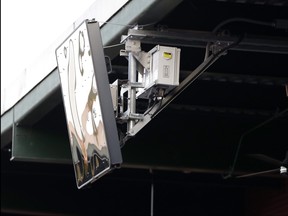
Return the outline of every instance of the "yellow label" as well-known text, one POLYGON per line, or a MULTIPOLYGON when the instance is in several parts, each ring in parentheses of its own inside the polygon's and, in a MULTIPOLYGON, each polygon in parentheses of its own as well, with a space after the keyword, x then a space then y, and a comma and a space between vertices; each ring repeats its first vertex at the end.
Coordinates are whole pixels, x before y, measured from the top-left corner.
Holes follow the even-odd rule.
POLYGON ((172 59, 172 53, 168 52, 163 52, 163 57, 166 59, 172 59))

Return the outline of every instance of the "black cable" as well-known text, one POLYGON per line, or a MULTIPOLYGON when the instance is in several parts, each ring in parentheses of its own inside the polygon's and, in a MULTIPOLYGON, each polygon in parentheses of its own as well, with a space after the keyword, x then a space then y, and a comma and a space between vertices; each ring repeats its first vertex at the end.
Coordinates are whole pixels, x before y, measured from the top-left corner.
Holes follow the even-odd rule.
POLYGON ((212 32, 215 33, 217 33, 221 27, 222 27, 230 23, 235 22, 244 22, 252 24, 265 26, 272 27, 276 27, 276 23, 274 22, 267 22, 256 20, 246 18, 238 17, 234 17, 236 18, 232 18, 225 20, 217 25, 213 30, 212 32))
MULTIPOLYGON (((225 20, 217 25, 212 31, 212 33, 217 34, 219 30, 220 29, 224 26, 230 23, 235 22, 244 22, 257 25, 261 25, 271 27, 276 27, 276 23, 274 22, 267 22, 255 20, 246 18, 236 17, 234 18, 232 18, 225 20)), ((208 42, 206 46, 205 54, 205 58, 203 59, 207 59, 209 55, 209 48, 211 44, 211 42, 208 42)))
POLYGON ((244 137, 246 136, 257 129, 265 125, 275 119, 282 116, 287 112, 288 112, 288 108, 280 112, 275 114, 270 118, 259 124, 243 133, 240 138, 238 143, 236 151, 232 165, 232 166, 228 174, 229 175, 224 176, 224 179, 227 179, 233 176, 236 165, 239 155, 241 146, 243 142, 244 137))

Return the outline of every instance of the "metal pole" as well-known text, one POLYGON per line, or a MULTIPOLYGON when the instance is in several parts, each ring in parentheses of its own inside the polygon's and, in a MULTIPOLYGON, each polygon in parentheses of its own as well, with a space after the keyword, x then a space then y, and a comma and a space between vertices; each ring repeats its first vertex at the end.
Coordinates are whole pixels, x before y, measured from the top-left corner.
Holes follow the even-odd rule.
MULTIPOLYGON (((128 61, 128 78, 130 85, 129 93, 128 104, 130 112, 130 115, 132 112, 132 114, 136 113, 136 90, 134 86, 133 88, 133 83, 136 83, 136 73, 137 63, 135 57, 134 57, 132 52, 129 52, 128 61)), ((133 128, 135 124, 135 120, 134 119, 130 119, 129 118, 127 127, 128 134, 132 128, 133 128)))

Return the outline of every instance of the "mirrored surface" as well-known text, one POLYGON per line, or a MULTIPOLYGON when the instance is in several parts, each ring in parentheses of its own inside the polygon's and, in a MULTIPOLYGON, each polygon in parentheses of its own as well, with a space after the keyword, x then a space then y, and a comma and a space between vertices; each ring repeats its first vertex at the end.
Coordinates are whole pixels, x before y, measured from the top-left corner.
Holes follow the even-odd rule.
POLYGON ((92 181, 94 176, 100 175, 110 168, 110 161, 102 115, 100 103, 94 70, 88 31, 87 30, 87 22, 83 22, 61 46, 56 50, 56 54, 62 89, 63 99, 65 109, 73 162, 77 183, 79 188, 92 181))

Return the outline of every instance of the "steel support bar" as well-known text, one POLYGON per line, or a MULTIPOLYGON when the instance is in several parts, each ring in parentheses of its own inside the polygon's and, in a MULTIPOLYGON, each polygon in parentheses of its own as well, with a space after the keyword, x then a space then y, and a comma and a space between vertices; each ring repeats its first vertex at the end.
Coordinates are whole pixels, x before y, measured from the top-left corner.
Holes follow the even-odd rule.
MULTIPOLYGON (((137 73, 136 69, 137 67, 137 63, 135 57, 134 57, 132 52, 129 52, 129 57, 128 55, 129 60, 128 71, 128 75, 129 83, 136 83, 136 79, 137 73)), ((135 87, 130 86, 129 91, 129 96, 128 101, 130 113, 128 114, 132 114, 136 113, 136 91, 135 87)), ((133 119, 129 119, 128 124, 128 129, 127 127, 128 133, 133 128, 135 124, 135 120, 133 119)))
MULTIPOLYGON (((228 45, 235 42, 239 40, 239 37, 231 36, 217 36, 211 32, 197 31, 175 30, 159 31, 143 30, 129 29, 128 34, 126 38, 131 38, 141 40, 141 43, 156 44, 164 44, 173 46, 192 47, 205 48, 208 42, 209 43, 217 42, 219 44, 228 45)), ((288 39, 281 37, 267 37, 253 36, 245 35, 241 40, 239 44, 231 49, 234 50, 243 51, 262 52, 269 53, 288 54, 288 39)))

